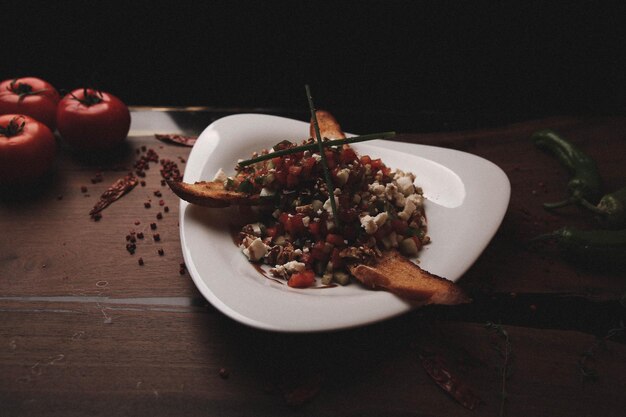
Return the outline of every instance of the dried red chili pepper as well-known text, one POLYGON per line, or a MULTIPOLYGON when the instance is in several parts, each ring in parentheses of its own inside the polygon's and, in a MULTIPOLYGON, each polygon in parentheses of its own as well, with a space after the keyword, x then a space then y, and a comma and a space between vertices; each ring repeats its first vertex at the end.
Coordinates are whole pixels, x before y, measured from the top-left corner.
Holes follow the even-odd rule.
POLYGON ((116 181, 101 195, 99 200, 89 213, 92 217, 133 189, 138 183, 137 179, 132 175, 128 175, 121 178, 116 181))
POLYGON ((192 147, 197 140, 197 136, 187 136, 176 134, 155 134, 155 138, 165 142, 178 144, 180 145, 192 147))
POLYGON ((438 385, 458 402, 465 407, 471 410, 475 409, 482 401, 469 387, 448 369, 448 366, 444 357, 436 354, 430 355, 426 355, 419 354, 423 366, 427 373, 438 385))

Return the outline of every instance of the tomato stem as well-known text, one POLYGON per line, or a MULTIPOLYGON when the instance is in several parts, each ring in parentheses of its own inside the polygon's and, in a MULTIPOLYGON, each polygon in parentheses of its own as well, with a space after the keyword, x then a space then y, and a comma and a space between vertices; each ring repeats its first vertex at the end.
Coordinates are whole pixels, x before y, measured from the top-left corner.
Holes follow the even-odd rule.
POLYGON ((25 121, 23 117, 17 116, 10 120, 8 125, 4 126, 0 126, 0 135, 6 136, 8 138, 15 136, 21 133, 25 126, 25 121), (22 119, 21 123, 18 122, 18 119, 22 119))
POLYGON ((18 79, 13 79, 7 89, 15 94, 19 96, 19 101, 23 100, 26 96, 35 95, 48 91, 46 88, 38 90, 33 91, 32 85, 26 83, 18 82, 18 79))
POLYGON ((72 98, 78 101, 82 104, 88 107, 99 103, 103 100, 101 92, 96 90, 89 90, 85 87, 83 90, 83 98, 80 98, 71 93, 72 98))

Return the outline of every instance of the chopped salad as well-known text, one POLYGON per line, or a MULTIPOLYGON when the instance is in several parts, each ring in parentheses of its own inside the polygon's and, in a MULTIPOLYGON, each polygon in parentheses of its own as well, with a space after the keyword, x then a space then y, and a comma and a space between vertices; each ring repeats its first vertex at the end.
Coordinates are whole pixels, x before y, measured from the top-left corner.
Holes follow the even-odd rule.
MULTIPOLYGON (((334 190, 328 189, 319 152, 308 150, 261 161, 247 166, 236 165, 236 175, 229 177, 220 169, 213 180, 223 181, 225 189, 258 195, 268 203, 260 212, 259 222, 245 225, 239 234, 239 246, 250 261, 269 265, 272 276, 287 280, 288 286, 301 288, 315 285, 315 275, 321 276, 322 285, 338 284, 343 285, 350 283, 349 265, 356 263, 373 264, 383 251, 394 248, 410 258, 416 256, 423 245, 429 242, 422 190, 414 185, 415 175, 398 169, 392 170, 380 160, 366 155, 359 156, 348 144, 336 146, 325 144, 324 151, 334 190), (331 193, 335 201, 336 211, 331 210, 331 193)), ((284 141, 260 153, 265 154, 297 146, 294 142, 284 141)), ((303 144, 314 143, 314 139, 306 139, 303 144)))

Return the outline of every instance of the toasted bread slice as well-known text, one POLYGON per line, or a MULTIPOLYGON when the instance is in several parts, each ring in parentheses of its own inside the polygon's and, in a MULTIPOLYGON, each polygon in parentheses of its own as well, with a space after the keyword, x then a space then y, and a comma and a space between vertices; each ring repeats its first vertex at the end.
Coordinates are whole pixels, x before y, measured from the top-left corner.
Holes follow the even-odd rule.
POLYGON ((177 196, 186 201, 201 206, 219 208, 227 207, 233 205, 254 205, 271 204, 272 202, 260 198, 259 194, 248 194, 235 191, 225 190, 223 182, 219 181, 203 181, 192 184, 183 182, 167 181, 168 185, 177 196))
POLYGON ((384 252, 382 257, 377 259, 376 263, 372 265, 356 264, 349 267, 351 274, 366 287, 374 289, 383 289, 422 305, 433 304, 455 305, 472 301, 461 289, 451 281, 425 271, 395 250, 384 252))
MULTIPOLYGON (((316 110, 316 116, 321 136, 330 139, 345 139, 346 137, 341 127, 335 118, 330 112, 323 110, 316 110)), ((316 136, 313 123, 311 120, 310 127, 310 136, 315 138, 316 136)))

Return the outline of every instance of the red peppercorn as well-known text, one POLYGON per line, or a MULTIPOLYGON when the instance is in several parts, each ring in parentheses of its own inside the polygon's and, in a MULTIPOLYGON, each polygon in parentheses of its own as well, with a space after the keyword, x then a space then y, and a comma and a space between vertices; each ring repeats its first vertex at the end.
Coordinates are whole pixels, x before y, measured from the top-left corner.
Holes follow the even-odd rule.
POLYGON ((161 218, 162 220, 163 216, 161 212, 159 212, 158 214, 157 212, 156 218, 160 220, 161 218))
POLYGON ((150 227, 152 230, 156 230, 157 226, 157 224, 156 223, 152 223, 151 222, 150 227))
POLYGON ((169 207, 167 206, 164 207, 164 212, 167 212, 165 213, 169 212, 169 207))
POLYGON ((143 232, 138 232, 137 234, 137 238, 139 239, 143 239, 144 237, 144 236, 143 232))
POLYGON ((150 202, 145 202, 144 205, 145 208, 150 208, 151 206, 150 202))
POLYGON ((154 191, 154 195, 157 197, 161 197, 162 195, 162 194, 159 190, 155 190, 157 191, 154 191))
POLYGON ((137 220, 133 223, 136 225, 140 225, 140 222, 141 221, 137 220))
POLYGON ((157 233, 152 235, 154 236, 153 237, 154 241, 160 241, 160 235, 157 233))
POLYGON ((165 203, 164 200, 159 200, 159 204, 160 206, 164 206, 165 203))
POLYGON ((146 182, 143 180, 141 180, 140 183, 141 186, 144 187, 146 186, 146 182))
POLYGON ((161 248, 159 248, 158 251, 159 256, 163 256, 164 254, 164 250, 161 248))
POLYGON ((139 258, 138 260, 138 264, 142 266, 144 265, 144 262, 142 258, 139 258))

